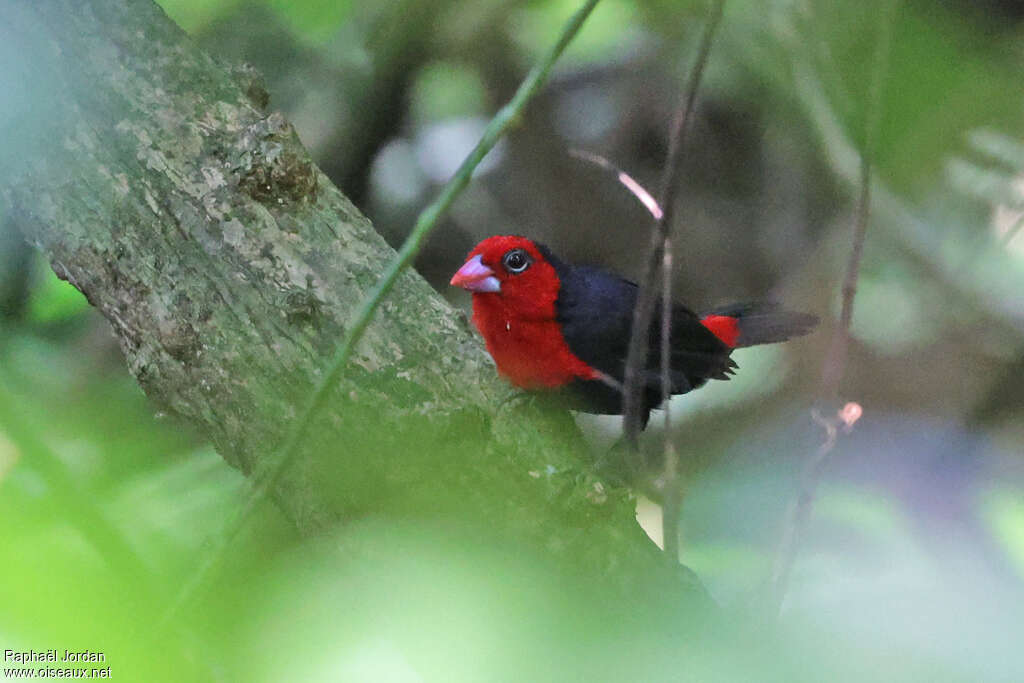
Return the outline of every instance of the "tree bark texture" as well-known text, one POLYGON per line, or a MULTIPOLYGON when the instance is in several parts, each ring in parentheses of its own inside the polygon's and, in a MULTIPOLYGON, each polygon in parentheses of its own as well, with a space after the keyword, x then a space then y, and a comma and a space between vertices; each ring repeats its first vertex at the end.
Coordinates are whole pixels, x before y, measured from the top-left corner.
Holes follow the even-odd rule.
MULTIPOLYGON (((77 287, 111 323, 132 372, 151 401, 198 427, 230 463, 249 473, 259 472, 281 441, 320 376, 352 313, 394 253, 357 210, 313 164, 287 120, 267 109, 268 96, 252 69, 219 63, 199 49, 149 0, 2 0, 0 51, 5 72, 0 79, 9 104, 1 115, 8 143, 0 164, 0 200, 30 242, 44 250, 57 274, 77 287)), ((368 330, 326 412, 314 424, 297 461, 273 495, 302 531, 311 531, 349 516, 450 514, 478 520, 495 535, 527 542, 633 587, 665 573, 656 550, 636 524, 627 493, 603 486, 583 468, 579 439, 566 412, 541 411, 535 402, 511 397, 465 321, 415 273, 406 273, 368 330)))

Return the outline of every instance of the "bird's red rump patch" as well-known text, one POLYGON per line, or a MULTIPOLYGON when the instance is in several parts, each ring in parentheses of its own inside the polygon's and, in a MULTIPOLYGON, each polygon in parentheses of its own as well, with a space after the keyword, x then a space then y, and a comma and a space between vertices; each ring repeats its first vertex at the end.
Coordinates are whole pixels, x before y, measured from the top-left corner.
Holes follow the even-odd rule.
POLYGON ((731 348, 735 347, 740 335, 738 318, 726 316, 710 315, 705 317, 701 320, 702 324, 724 343, 731 348))

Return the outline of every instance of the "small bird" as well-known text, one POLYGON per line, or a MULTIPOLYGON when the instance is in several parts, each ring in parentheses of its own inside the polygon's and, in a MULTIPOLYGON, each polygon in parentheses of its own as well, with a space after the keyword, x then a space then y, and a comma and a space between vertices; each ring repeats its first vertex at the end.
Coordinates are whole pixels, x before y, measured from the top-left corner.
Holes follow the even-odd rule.
MULTIPOLYGON (((476 245, 449 283, 473 293, 473 322, 480 332, 500 374, 516 386, 532 391, 562 391, 570 400, 570 406, 586 413, 621 414, 624 370, 638 285, 600 268, 564 263, 542 244, 521 236, 502 235, 488 238, 476 245)), ((727 306, 698 315, 682 305, 673 304, 670 334, 671 351, 670 374, 672 394, 681 394, 704 385, 709 379, 727 380, 738 366, 729 356, 734 348, 779 342, 809 333, 819 321, 815 315, 787 311, 774 304, 757 303, 727 306)), ((649 337, 650 351, 642 377, 644 392, 642 424, 646 425, 650 411, 661 403, 660 343, 661 327, 657 313, 649 337)))

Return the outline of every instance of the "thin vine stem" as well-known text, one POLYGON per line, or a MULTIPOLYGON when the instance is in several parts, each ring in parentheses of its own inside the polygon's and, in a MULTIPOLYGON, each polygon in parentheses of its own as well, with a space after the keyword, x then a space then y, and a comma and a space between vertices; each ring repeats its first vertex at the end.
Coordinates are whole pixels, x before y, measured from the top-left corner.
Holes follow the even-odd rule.
POLYGON ((497 112, 488 125, 478 143, 468 155, 434 201, 420 213, 411 232, 377 283, 358 307, 347 330, 324 375, 313 391, 308 402, 291 426, 282 444, 268 461, 243 505, 218 537, 202 563, 180 592, 165 616, 165 621, 175 615, 199 590, 212 575, 223 558, 227 546, 237 537, 252 513, 275 487, 297 453, 308 429, 326 405, 333 389, 341 378, 356 346, 362 338, 380 306, 394 287, 402 273, 410 267, 426 239, 437 226, 440 219, 468 184, 474 171, 491 149, 520 119, 527 106, 546 82, 555 63, 579 31, 600 0, 587 0, 565 23, 556 42, 529 72, 510 101, 497 112))
POLYGON ((667 407, 672 394, 671 371, 671 330, 672 300, 671 291, 673 264, 673 256, 671 238, 666 236, 663 247, 662 270, 662 300, 660 346, 661 397, 664 408, 663 415, 663 467, 664 489, 662 508, 663 549, 668 562, 673 565, 679 561, 680 543, 680 522, 682 498, 679 480, 679 455, 671 435, 671 412, 667 407))

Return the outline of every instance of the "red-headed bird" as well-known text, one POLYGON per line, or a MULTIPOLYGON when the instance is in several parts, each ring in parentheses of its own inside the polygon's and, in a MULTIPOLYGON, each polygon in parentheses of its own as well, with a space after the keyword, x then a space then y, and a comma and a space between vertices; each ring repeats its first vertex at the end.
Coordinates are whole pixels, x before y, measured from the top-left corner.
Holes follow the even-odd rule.
MULTIPOLYGON (((596 414, 621 414, 623 376, 638 285, 595 267, 570 265, 558 259, 546 246, 520 236, 493 236, 476 245, 449 283, 473 292, 473 322, 482 335, 500 374, 516 386, 529 390, 564 390, 575 409, 596 414)), ((815 315, 785 311, 774 304, 743 304, 728 306, 698 315, 682 305, 673 304, 670 335, 671 349, 670 375, 673 394, 681 394, 704 385, 709 379, 727 380, 737 366, 730 356, 732 349, 783 341, 810 332, 818 321, 815 315)), ((660 346, 661 327, 657 313, 651 329, 649 361, 642 376, 644 391, 643 424, 661 401, 660 346)))

